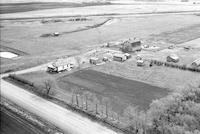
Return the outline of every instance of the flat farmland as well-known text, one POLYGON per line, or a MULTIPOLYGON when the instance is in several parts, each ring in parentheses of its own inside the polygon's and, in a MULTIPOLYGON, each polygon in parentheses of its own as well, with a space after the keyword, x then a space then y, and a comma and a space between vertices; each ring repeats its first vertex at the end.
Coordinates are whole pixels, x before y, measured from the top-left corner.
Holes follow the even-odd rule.
POLYGON ((165 35, 160 38, 162 34, 167 32, 168 34, 167 39, 178 35, 176 34, 182 35, 178 42, 184 42, 187 35, 187 41, 199 37, 199 29, 200 17, 192 14, 154 14, 155 11, 171 11, 172 7, 176 11, 189 11, 197 9, 198 5, 189 5, 185 4, 181 5, 175 4, 157 4, 153 3, 149 4, 137 4, 125 5, 102 5, 86 7, 74 7, 58 9, 35 11, 5 14, 1 14, 1 19, 5 19, 5 17, 13 17, 13 20, 1 20, 1 38, 0 43, 1 45, 19 52, 26 53, 26 55, 20 55, 20 57, 16 59, 5 59, 1 60, 1 72, 5 72, 7 70, 18 70, 33 66, 50 61, 59 57, 80 53, 86 51, 99 45, 99 44, 122 39, 135 37, 144 39, 153 38, 157 38, 165 41, 165 35), (94 16, 85 15, 88 20, 84 21, 69 21, 69 19, 73 19, 77 17, 67 17, 64 15, 68 14, 71 16, 78 14, 78 18, 86 13, 91 13, 96 15, 94 16), (40 35, 56 33, 54 32, 65 33, 57 37, 42 37, 40 35), (27 17, 31 17, 41 15, 40 18, 35 19, 27 18, 19 20, 14 20, 18 17, 27 17), (103 22, 111 18, 110 22, 104 24, 97 27, 92 27, 103 22), (189 29, 194 28, 190 32, 191 37, 186 34, 184 29, 189 29), (47 23, 42 23, 46 21, 51 21, 47 23), (178 34, 173 32, 178 30, 178 34), (109 16, 105 16, 105 14, 110 14, 109 16), (87 30, 80 30, 85 28, 87 30), (49 18, 44 18, 48 16, 49 18), (147 13, 149 14, 142 14, 147 13))
POLYGON ((25 12, 16 13, 8 14, 3 14, 1 15, 1 19, 6 19, 25 18, 30 18, 43 17, 47 17, 66 16, 64 17, 71 16, 78 16, 83 15, 81 16, 96 15, 108 15, 133 14, 142 14, 159 13, 163 13, 184 12, 199 11, 199 5, 187 4, 170 4, 166 3, 162 4, 158 4, 155 2, 156 3, 151 4, 153 3, 147 4, 149 3, 139 4, 129 4, 101 5, 83 7, 67 8, 50 9, 46 10, 42 10, 25 12))
POLYGON ((140 109, 144 110, 148 109, 149 106, 152 101, 153 100, 161 98, 167 95, 168 93, 167 89, 165 89, 154 86, 140 82, 127 79, 103 73, 92 70, 82 70, 62 77, 57 80, 59 84, 60 88, 64 89, 75 88, 83 89, 83 93, 86 90, 90 92, 95 93, 100 100, 101 102, 103 97, 105 97, 109 98, 111 105, 112 108, 116 110, 122 111, 129 105, 137 107, 140 109))
POLYGON ((191 25, 195 25, 200 23, 200 17, 193 15, 155 15, 153 16, 145 16, 126 18, 117 17, 115 22, 108 25, 104 25, 100 27, 88 30, 72 33, 66 34, 59 37, 43 38, 39 37, 43 34, 58 32, 67 32, 79 29, 83 27, 91 26, 100 23, 104 21, 109 18, 103 17, 96 17, 92 18, 91 17, 92 21, 80 22, 68 22, 68 21, 56 23, 46 24, 41 24, 41 20, 33 21, 16 21, 18 22, 10 21, 6 21, 1 24, 5 26, 1 30, 1 44, 5 46, 19 50, 27 53, 33 55, 42 55, 48 53, 61 53, 65 50, 80 50, 89 47, 97 45, 97 44, 120 39, 134 37, 143 38, 147 38, 154 34, 159 34, 167 31, 171 31, 182 28, 186 27, 190 27, 191 25))
POLYGON ((132 107, 137 108, 140 110, 148 110, 149 106, 153 100, 161 98, 169 94, 169 90, 165 88, 162 88, 134 80, 127 79, 123 77, 116 76, 105 73, 99 72, 98 71, 85 69, 85 70, 76 71, 71 73, 65 72, 61 74, 50 74, 43 72, 35 72, 24 74, 18 76, 22 78, 30 81, 34 83, 39 87, 44 87, 44 81, 48 80, 52 81, 52 91, 55 96, 56 97, 67 102, 67 103, 71 103, 71 98, 74 91, 78 91, 79 94, 82 95, 89 93, 95 95, 97 99, 100 104, 104 104, 105 100, 109 101, 109 105, 111 110, 117 113, 123 114, 124 110, 128 107, 132 107))
MULTIPOLYGON (((7 20, 1 21, 1 37, 0 44, 9 48, 28 54, 27 55, 23 55, 16 59, 10 59, 8 60, 4 59, 1 65, 1 73, 8 69, 14 69, 12 70, 20 69, 37 65, 58 57, 79 53, 88 49, 95 47, 99 44, 111 41, 120 40, 120 39, 137 37, 143 39, 154 38, 161 37, 159 35, 165 32, 170 31, 175 36, 172 31, 174 31, 190 27, 195 25, 197 30, 200 22, 200 17, 192 14, 190 15, 184 15, 167 14, 163 15, 152 15, 130 16, 116 16, 109 22, 99 27, 77 32, 69 32, 90 26, 101 23, 110 18, 105 16, 87 17, 88 21, 67 21, 72 18, 58 18, 54 19, 52 18, 46 20, 59 20, 59 22, 54 23, 41 23, 43 19, 21 20, 7 20), (68 32, 70 33, 55 37, 40 37, 41 35, 55 32, 68 32)), ((195 39, 199 34, 194 34, 195 39)), ((191 39, 194 39, 194 36, 190 36, 191 39)), ((193 32, 196 33, 194 26, 193 32)))

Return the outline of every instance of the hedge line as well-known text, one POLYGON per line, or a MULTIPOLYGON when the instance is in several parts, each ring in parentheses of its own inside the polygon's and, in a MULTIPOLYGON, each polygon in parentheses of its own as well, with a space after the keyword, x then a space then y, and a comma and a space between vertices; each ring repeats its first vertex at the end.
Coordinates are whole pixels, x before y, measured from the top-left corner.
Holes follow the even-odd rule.
POLYGON ((23 78, 15 75, 16 74, 9 74, 9 77, 18 81, 24 84, 26 84, 30 86, 34 86, 34 83, 23 78))
POLYGON ((180 65, 172 63, 165 62, 156 60, 151 60, 150 65, 150 66, 155 65, 160 66, 164 66, 168 67, 175 68, 183 70, 186 70, 194 72, 200 72, 200 68, 194 67, 189 67, 185 65, 180 65))
POLYGON ((9 78, 15 81, 20 83, 21 84, 25 86, 28 86, 28 90, 32 90, 30 91, 34 92, 43 97, 49 97, 47 94, 45 89, 38 86, 32 82, 16 75, 14 74, 9 74, 8 78, 9 78))

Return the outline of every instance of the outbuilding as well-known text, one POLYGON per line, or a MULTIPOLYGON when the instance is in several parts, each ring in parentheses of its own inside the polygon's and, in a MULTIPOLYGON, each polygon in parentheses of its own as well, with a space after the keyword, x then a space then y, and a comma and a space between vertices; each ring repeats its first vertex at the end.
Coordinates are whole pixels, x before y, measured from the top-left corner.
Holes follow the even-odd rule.
POLYGON ((169 54, 171 55, 167 56, 167 62, 175 62, 175 63, 179 61, 179 57, 175 54, 169 54))
POLYGON ((121 61, 122 62, 126 60, 127 59, 125 55, 124 54, 120 54, 118 53, 113 55, 113 60, 117 61, 121 61))
POLYGON ((61 34, 59 32, 55 32, 54 31, 53 36, 59 36, 61 34))
POLYGON ((199 67, 200 65, 200 58, 198 59, 196 59, 196 60, 192 62, 192 66, 199 67))
POLYGON ((91 57, 89 61, 90 63, 96 65, 101 63, 101 60, 99 58, 95 57, 91 57))
POLYGON ((127 53, 123 54, 126 56, 126 59, 130 59, 131 58, 131 54, 127 53))
POLYGON ((144 66, 145 65, 143 60, 141 59, 142 60, 137 60, 137 66, 144 66))

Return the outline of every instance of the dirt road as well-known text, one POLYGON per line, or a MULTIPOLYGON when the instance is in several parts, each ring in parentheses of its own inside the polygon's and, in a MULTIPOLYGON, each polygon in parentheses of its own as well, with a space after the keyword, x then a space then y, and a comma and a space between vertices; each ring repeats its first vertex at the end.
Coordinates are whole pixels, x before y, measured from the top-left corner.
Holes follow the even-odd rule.
POLYGON ((115 132, 105 127, 86 118, 72 112, 59 106, 33 94, 7 82, 3 80, 1 80, 1 95, 11 101, 16 103, 16 104, 29 111, 35 114, 48 121, 56 126, 57 126, 67 133, 72 134, 118 134, 115 132))

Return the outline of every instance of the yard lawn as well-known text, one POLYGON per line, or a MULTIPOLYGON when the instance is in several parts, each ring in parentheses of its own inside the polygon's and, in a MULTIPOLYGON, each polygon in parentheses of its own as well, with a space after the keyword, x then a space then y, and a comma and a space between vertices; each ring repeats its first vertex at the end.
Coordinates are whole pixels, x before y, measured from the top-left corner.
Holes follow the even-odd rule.
MULTIPOLYGON (((148 64, 146 66, 142 67, 138 67, 134 58, 131 59, 123 63, 117 62, 112 62, 108 64, 105 64, 101 66, 96 66, 91 69, 109 74, 126 78, 133 80, 141 81, 153 85, 165 88, 167 88, 171 91, 184 89, 186 88, 190 88, 191 86, 195 87, 199 87, 200 77, 199 73, 192 72, 188 71, 179 70, 179 69, 165 67, 161 66, 157 66, 149 67, 148 64)), ((153 53, 153 57, 157 57, 159 61, 161 59, 160 58, 164 57, 164 55, 158 54, 153 53)), ((187 58, 184 62, 189 64, 188 59, 193 59, 191 53, 191 57, 187 58)), ((145 54, 146 58, 150 58, 152 55, 150 54, 146 56, 145 54)), ((163 61, 166 61, 166 57, 165 55, 165 60, 163 61)), ((182 59, 185 57, 181 58, 182 59)))

